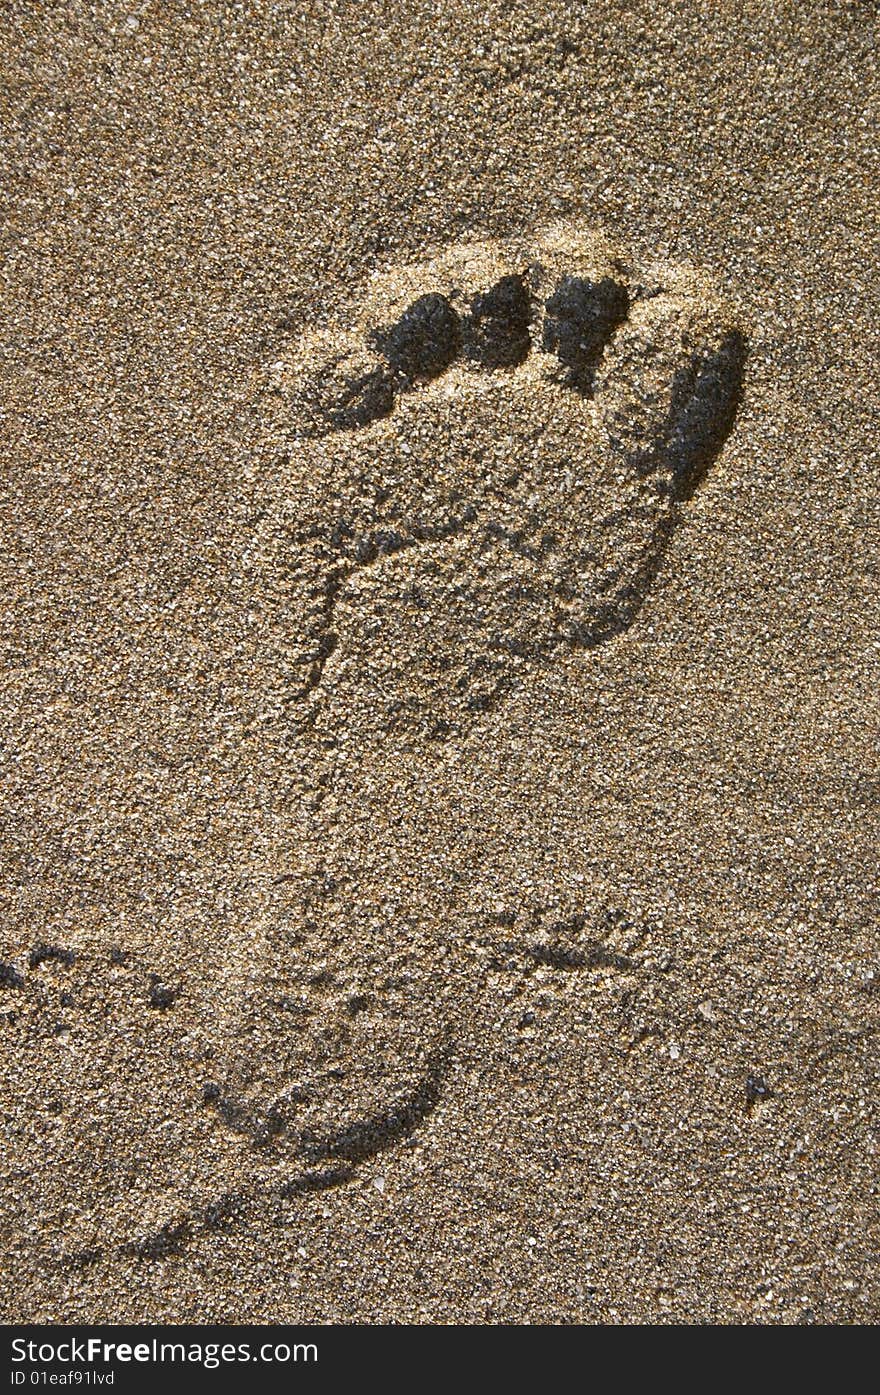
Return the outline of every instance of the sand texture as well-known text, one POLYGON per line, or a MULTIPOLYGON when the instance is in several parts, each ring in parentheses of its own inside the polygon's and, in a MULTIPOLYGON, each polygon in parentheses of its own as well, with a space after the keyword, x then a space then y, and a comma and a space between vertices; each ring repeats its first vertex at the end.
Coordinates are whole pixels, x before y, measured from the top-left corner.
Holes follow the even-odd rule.
POLYGON ((3 1059, 0 1208, 6 1321, 854 1323, 880 1318, 878 1189, 880 681, 876 61, 873 6, 865 3, 354 4, 13 6, 0 21, 3 387, 0 1019, 3 1059))

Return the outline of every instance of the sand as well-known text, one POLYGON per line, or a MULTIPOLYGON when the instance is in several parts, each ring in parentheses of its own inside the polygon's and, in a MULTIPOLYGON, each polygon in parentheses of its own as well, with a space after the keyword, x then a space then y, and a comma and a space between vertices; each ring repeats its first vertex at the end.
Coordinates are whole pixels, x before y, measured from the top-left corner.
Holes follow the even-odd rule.
POLYGON ((868 4, 539 4, 18 7, 3 17, 3 772, 0 996, 3 1042, 2 1216, 5 1321, 635 1323, 847 1323, 877 1320, 878 766, 876 47, 868 4))

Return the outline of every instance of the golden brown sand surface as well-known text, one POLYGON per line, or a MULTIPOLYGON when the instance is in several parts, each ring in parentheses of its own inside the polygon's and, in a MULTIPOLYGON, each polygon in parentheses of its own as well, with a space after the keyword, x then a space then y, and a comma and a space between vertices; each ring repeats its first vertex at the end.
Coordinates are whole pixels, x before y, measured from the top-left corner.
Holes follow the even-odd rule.
POLYGON ((3 770, 0 1001, 4 1079, 0 1157, 6 1321, 859 1322, 877 1320, 878 810, 877 89, 874 10, 868 3, 622 5, 540 0, 540 4, 9 5, 2 20, 3 770))

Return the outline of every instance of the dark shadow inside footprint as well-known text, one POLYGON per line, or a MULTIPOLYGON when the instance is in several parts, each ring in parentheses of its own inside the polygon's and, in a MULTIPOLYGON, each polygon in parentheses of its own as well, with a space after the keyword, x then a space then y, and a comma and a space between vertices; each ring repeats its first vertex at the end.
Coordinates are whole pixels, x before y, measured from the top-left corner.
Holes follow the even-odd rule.
POLYGON ((285 1199, 334 1188, 344 1184, 352 1179, 354 1171, 352 1166, 344 1165, 339 1167, 325 1169, 312 1173, 308 1173, 290 1180, 281 1186, 280 1195, 285 1199))
POLYGON ((439 377, 463 351, 467 358, 488 369, 518 366, 530 352, 531 300, 522 275, 505 275, 490 290, 471 299, 470 312, 463 321, 447 297, 437 292, 425 293, 410 304, 391 327, 372 331, 368 341, 388 364, 339 381, 339 361, 324 372, 307 406, 318 421, 337 430, 362 428, 392 413, 396 394, 439 377))
POLYGON ((392 1107, 363 1119, 358 1119, 335 1132, 322 1136, 306 1130, 302 1137, 301 1152, 307 1163, 315 1164, 327 1159, 340 1159, 353 1165, 384 1150, 392 1144, 409 1135, 437 1107, 451 1062, 451 1048, 445 1047, 434 1052, 428 1059, 425 1074, 408 1094, 398 1099, 392 1107))
POLYGON ((565 371, 563 381, 585 395, 592 394, 595 373, 607 344, 617 328, 626 318, 629 311, 629 297, 625 286, 607 277, 598 282, 565 275, 547 302, 542 345, 545 352, 556 354, 565 371))
MULTIPOLYGON (((691 498, 723 447, 733 427, 742 396, 747 343, 739 330, 727 331, 716 349, 699 352, 674 376, 668 417, 651 450, 632 462, 641 475, 658 471, 657 489, 678 504, 691 498)), ((675 527, 679 511, 674 509, 658 519, 650 545, 645 548, 639 565, 627 583, 619 588, 586 627, 576 627, 572 636, 574 642, 588 648, 603 643, 629 628, 654 582, 675 527)))
POLYGON ((512 274, 502 278, 489 291, 475 296, 471 303, 471 312, 463 326, 465 356, 488 369, 517 366, 525 360, 530 350, 531 300, 522 275, 512 274))
POLYGON ((734 329, 726 333, 717 349, 696 356, 674 377, 668 416, 659 440, 652 465, 658 465, 669 475, 671 492, 676 500, 686 500, 691 497, 723 446, 731 430, 741 401, 746 348, 744 336, 734 329))
POLYGON ((565 970, 585 968, 598 968, 605 967, 632 970, 633 962, 625 956, 615 953, 599 942, 592 941, 583 949, 577 947, 538 943, 526 949, 526 953, 537 965, 565 970))
POLYGON ((134 1241, 124 1247, 126 1253, 136 1258, 155 1260, 178 1255, 182 1253, 192 1236, 192 1227, 189 1221, 185 1219, 176 1223, 168 1222, 154 1233, 134 1241))
POLYGON ((458 354, 461 342, 461 327, 459 316, 444 295, 430 292, 420 297, 410 305, 390 329, 375 332, 375 344, 388 361, 394 374, 406 382, 431 380, 444 371, 458 354))
POLYGON ((393 407, 394 397, 394 386, 392 376, 384 369, 376 369, 367 374, 346 380, 343 390, 332 404, 325 411, 326 419, 337 429, 356 429, 389 415, 393 407))

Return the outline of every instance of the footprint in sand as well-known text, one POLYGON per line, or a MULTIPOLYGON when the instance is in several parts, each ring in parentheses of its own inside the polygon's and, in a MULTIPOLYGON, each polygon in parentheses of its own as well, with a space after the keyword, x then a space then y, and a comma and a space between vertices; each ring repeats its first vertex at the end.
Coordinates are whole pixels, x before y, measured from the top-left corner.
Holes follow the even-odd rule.
MULTIPOLYGON (((671 535, 733 426, 741 389, 745 340, 708 278, 693 269, 663 264, 634 273, 613 247, 573 225, 558 225, 535 238, 457 245, 436 259, 384 273, 334 324, 296 344, 296 356, 269 371, 291 446, 274 498, 249 551, 254 583, 275 638, 271 642, 290 723, 325 764, 324 797, 338 800, 337 843, 347 843, 343 752, 420 746, 423 752, 463 737, 563 653, 611 642, 634 622, 657 575, 671 535)), ((294 910, 265 931, 260 965, 232 1029, 227 1062, 206 1089, 204 1107, 231 1153, 218 1172, 217 1195, 267 1188, 288 1196, 345 1182, 360 1162, 413 1132, 441 1099, 457 1032, 448 959, 437 959, 404 908, 375 904, 366 915, 357 866, 349 882, 329 868, 320 887, 304 883, 294 910)), ((563 944, 545 938, 526 952, 561 971, 615 961, 575 913, 563 944)), ((137 1241, 143 1255, 161 1254, 216 1218, 216 1200, 137 1241)))
MULTIPOLYGON (((691 270, 661 265, 636 278, 604 240, 558 224, 530 242, 495 241, 455 246, 437 259, 386 273, 340 321, 299 345, 295 360, 273 367, 273 382, 294 433, 289 469, 253 549, 255 575, 273 613, 288 712, 331 762, 325 788, 344 806, 345 761, 334 764, 333 755, 455 740, 564 651, 609 643, 636 619, 687 503, 723 445, 737 412, 745 353, 744 339, 706 278, 691 270)), ((323 890, 302 896, 300 930, 267 937, 265 980, 249 1026, 254 1037, 267 1030, 274 1050, 230 1073, 214 1106, 228 1124, 287 1154, 294 1189, 338 1182, 359 1161, 413 1130, 440 1097, 455 1029, 446 1018, 442 965, 427 993, 423 962, 415 989, 406 964, 419 935, 399 910, 364 915, 357 873, 346 887, 328 872, 323 890)), ((594 962, 595 945, 562 948, 562 967, 594 962)), ((372 816, 384 817, 381 786, 372 816)))
POLYGON ((608 246, 559 226, 530 246, 496 242, 458 247, 437 260, 383 277, 344 327, 338 325, 303 346, 300 358, 279 376, 305 443, 298 453, 297 482, 271 522, 269 549, 293 567, 288 594, 290 625, 301 633, 291 679, 305 701, 321 698, 345 720, 384 736, 409 730, 436 739, 460 733, 565 646, 596 646, 623 632, 636 617, 687 499, 698 485, 731 429, 740 390, 745 343, 703 278, 682 269, 655 268, 637 284, 608 246))

